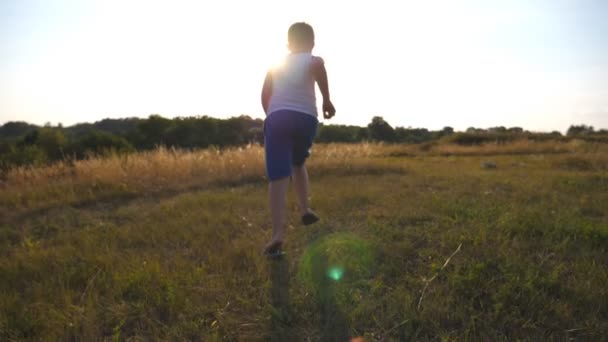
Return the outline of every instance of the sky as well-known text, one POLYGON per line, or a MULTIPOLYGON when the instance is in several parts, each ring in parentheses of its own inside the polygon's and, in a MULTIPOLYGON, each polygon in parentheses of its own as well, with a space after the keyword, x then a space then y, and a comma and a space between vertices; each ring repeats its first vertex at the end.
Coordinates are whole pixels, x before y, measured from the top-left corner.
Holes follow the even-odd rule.
POLYGON ((241 115, 265 118, 260 103, 260 90, 266 71, 286 53, 286 33, 291 22, 304 21, 314 26, 316 37, 315 54, 324 58, 328 72, 331 96, 337 111, 336 117, 326 123, 366 126, 373 116, 381 116, 393 126, 440 129, 447 125, 461 131, 469 127, 519 126, 532 131, 566 131, 571 124, 588 124, 598 129, 608 127, 608 0, 421 0, 417 1, 237 0, 208 1, 100 0, 0 0, 0 124, 10 121, 69 125, 111 118, 142 117, 157 114, 167 117, 206 115, 222 118, 241 115))

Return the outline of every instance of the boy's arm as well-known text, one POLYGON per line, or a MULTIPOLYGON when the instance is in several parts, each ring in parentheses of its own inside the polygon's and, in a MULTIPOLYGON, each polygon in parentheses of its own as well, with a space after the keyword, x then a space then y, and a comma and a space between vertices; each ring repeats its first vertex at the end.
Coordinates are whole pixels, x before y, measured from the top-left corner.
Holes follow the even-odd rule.
POLYGON ((261 97, 261 101, 263 109, 266 114, 268 114, 268 112, 267 112, 270 100, 272 93, 272 75, 271 71, 268 71, 265 78, 262 90, 261 97))
POLYGON ((314 57, 311 68, 312 68, 312 72, 323 98, 323 112, 324 118, 329 119, 335 115, 335 109, 331 101, 330 97, 327 74, 324 63, 323 59, 319 57, 314 57))

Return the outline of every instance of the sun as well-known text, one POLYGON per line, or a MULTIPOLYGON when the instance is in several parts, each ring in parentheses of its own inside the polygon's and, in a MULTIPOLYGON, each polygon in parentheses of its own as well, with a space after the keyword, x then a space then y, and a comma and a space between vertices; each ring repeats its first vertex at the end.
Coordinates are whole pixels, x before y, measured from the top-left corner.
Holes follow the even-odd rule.
POLYGON ((285 58, 284 56, 282 57, 277 59, 271 62, 270 70, 276 70, 280 69, 284 66, 285 62, 285 58))

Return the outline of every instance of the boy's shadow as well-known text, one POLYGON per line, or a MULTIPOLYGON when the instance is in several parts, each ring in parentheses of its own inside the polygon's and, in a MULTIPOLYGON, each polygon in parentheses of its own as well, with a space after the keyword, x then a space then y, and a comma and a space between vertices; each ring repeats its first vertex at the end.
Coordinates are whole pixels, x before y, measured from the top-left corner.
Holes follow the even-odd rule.
MULTIPOLYGON (((346 317, 340 310, 335 297, 334 284, 327 274, 328 266, 327 254, 320 253, 312 257, 313 272, 312 277, 315 287, 314 299, 317 305, 318 314, 318 329, 320 333, 320 341, 349 341, 349 331, 346 317)), ((272 284, 271 291, 273 311, 271 325, 271 341, 293 341, 306 340, 308 336, 296 336, 293 327, 294 323, 289 301, 289 268, 286 256, 279 259, 271 261, 271 276, 272 284)))
POLYGON ((271 290, 271 301, 273 309, 271 316, 271 341, 298 341, 293 335, 292 318, 292 314, 289 301, 289 270, 287 258, 283 256, 277 259, 270 260, 271 290))

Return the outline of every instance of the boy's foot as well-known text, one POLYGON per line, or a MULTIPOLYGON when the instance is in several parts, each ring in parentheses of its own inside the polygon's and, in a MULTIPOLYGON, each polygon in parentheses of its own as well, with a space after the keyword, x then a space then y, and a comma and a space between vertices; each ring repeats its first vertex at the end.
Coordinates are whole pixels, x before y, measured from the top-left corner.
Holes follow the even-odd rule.
POLYGON ((303 215, 302 216, 301 220, 304 225, 309 225, 313 224, 321 219, 314 213, 315 212, 310 211, 303 215))
POLYGON ((272 259, 279 258, 285 254, 282 249, 283 242, 281 241, 272 241, 266 245, 263 252, 266 256, 268 258, 272 259))

